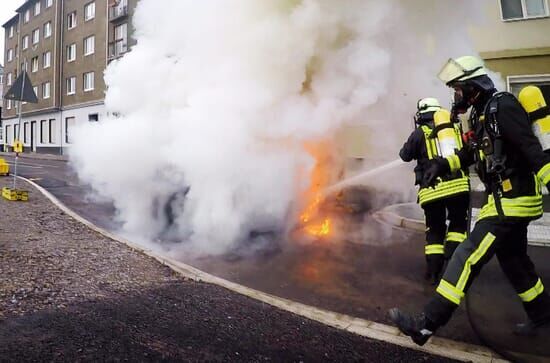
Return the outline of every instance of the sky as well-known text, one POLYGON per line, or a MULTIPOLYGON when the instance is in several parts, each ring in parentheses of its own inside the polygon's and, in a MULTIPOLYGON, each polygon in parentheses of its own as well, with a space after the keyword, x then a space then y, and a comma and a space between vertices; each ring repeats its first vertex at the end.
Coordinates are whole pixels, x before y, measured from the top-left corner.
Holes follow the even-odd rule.
MULTIPOLYGON (((15 15, 15 11, 25 0, 1 0, 0 9, 0 25, 5 23, 7 21, 13 16, 15 15)), ((5 40, 4 28, 0 27, 0 49, 2 52, 2 57, 0 57, 0 64, 3 64, 4 60, 4 38, 5 40)))

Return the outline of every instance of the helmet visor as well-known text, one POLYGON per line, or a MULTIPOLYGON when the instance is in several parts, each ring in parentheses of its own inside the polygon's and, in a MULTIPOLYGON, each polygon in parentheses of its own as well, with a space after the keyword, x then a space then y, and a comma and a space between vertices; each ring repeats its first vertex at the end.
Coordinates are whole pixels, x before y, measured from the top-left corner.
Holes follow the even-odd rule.
POLYGON ((448 84, 451 82, 460 78, 468 73, 466 69, 453 59, 451 57, 447 62, 440 71, 437 76, 440 80, 446 84, 448 84))

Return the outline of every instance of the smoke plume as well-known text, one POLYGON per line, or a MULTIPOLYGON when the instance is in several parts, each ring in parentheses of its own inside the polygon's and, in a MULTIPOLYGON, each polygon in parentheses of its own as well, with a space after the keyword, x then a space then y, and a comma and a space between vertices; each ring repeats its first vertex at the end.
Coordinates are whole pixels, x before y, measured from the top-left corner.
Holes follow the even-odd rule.
POLYGON ((343 124, 363 123, 369 126, 369 152, 395 159, 398 148, 411 131, 411 118, 418 97, 437 96, 446 104, 450 94, 434 77, 447 57, 473 53, 467 37, 465 20, 481 8, 484 1, 328 0, 232 0, 207 1, 177 0, 140 0, 133 23, 138 44, 121 59, 110 64, 105 74, 107 84, 106 107, 113 115, 98 124, 84 125, 77 130, 71 159, 82 179, 90 183, 99 193, 112 199, 126 231, 152 239, 179 238, 195 252, 211 254, 223 253, 256 231, 283 229, 300 193, 309 186, 307 176, 316 161, 304 150, 304 143, 331 138, 343 124))

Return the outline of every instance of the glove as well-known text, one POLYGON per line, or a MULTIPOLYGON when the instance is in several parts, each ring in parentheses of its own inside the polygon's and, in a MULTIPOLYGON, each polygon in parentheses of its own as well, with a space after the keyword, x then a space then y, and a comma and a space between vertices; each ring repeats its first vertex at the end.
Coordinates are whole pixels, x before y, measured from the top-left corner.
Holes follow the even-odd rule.
POLYGON ((447 160, 443 158, 439 157, 435 157, 434 159, 430 160, 430 164, 426 170, 424 174, 423 180, 421 186, 422 187, 434 187, 437 183, 437 178, 442 176, 450 172, 450 166, 447 160))

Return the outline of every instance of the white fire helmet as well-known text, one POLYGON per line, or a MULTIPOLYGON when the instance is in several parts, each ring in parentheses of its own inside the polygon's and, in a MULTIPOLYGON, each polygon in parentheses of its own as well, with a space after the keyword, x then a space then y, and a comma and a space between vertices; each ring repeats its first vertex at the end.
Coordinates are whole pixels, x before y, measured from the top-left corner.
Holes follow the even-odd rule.
POLYGON ((441 108, 439 101, 435 98, 423 98, 418 101, 417 106, 418 113, 421 114, 430 112, 434 112, 440 110, 441 108))
POLYGON ((483 75, 487 75, 487 71, 482 60, 480 58, 473 56, 464 56, 454 59, 452 58, 448 60, 439 73, 437 77, 447 85, 453 82, 462 81, 478 77, 483 75))

